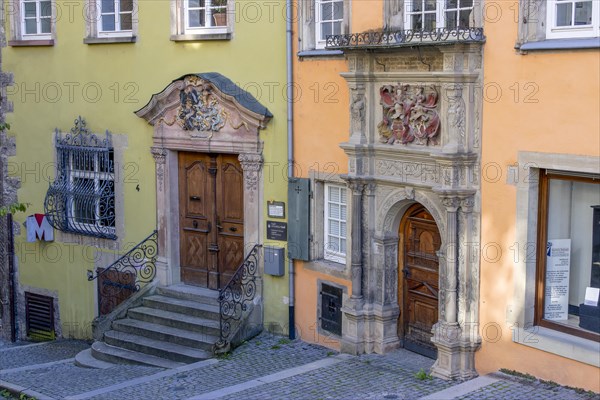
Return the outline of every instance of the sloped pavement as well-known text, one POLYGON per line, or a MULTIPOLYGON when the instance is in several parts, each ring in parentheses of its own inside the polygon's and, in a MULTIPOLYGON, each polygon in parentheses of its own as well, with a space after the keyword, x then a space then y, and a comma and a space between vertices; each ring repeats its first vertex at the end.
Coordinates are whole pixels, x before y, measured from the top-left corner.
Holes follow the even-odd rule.
POLYGON ((0 342, 0 387, 41 399, 218 399, 452 399, 478 400, 489 399, 600 399, 598 394, 575 390, 531 379, 497 373, 462 383, 448 382, 427 376, 420 370, 427 371, 434 361, 402 349, 383 356, 379 355, 350 356, 334 352, 324 347, 264 333, 218 359, 208 360, 173 369, 165 369, 136 365, 117 365, 104 369, 88 369, 75 366, 74 355, 90 345, 84 341, 64 340, 39 344, 16 346, 0 342))

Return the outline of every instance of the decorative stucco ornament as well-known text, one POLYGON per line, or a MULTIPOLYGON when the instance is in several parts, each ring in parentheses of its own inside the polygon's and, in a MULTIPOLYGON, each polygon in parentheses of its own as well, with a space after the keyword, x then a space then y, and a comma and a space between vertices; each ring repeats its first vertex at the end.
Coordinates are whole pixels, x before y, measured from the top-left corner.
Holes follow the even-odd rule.
POLYGON ((225 124, 227 117, 226 111, 222 108, 216 98, 211 95, 208 85, 204 85, 201 89, 201 94, 194 86, 189 86, 180 92, 180 106, 177 112, 177 120, 182 129, 187 131, 210 132, 209 139, 213 132, 219 131, 225 124))
POLYGON ((434 86, 412 86, 399 84, 397 85, 385 85, 380 89, 381 103, 383 107, 383 119, 378 125, 381 143, 392 144, 400 143, 405 145, 411 143, 419 145, 439 145, 438 137, 440 128, 440 119, 438 111, 438 93, 434 86))

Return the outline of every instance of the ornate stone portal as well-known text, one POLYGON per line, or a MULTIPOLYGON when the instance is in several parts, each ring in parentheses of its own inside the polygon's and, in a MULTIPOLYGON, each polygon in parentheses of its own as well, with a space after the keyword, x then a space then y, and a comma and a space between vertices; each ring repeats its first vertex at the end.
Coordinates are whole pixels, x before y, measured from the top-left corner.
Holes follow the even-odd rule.
POLYGON ((347 179, 353 195, 352 225, 352 294, 344 305, 342 350, 351 353, 375 352, 383 353, 404 343, 397 329, 398 318, 406 318, 401 314, 403 298, 398 299, 398 257, 404 250, 398 247, 400 222, 406 210, 416 201, 426 207, 438 226, 442 242, 439 252, 439 281, 438 322, 434 325, 432 341, 437 348, 437 359, 431 373, 442 378, 469 378, 477 375, 474 364, 474 353, 482 343, 478 331, 480 195, 479 173, 481 119, 482 43, 452 44, 414 48, 384 47, 372 52, 364 52, 359 46, 343 48, 347 58, 350 72, 341 74, 347 81, 351 92, 349 141, 341 145, 349 158, 349 173, 347 179), (423 58, 428 60, 428 67, 424 68, 423 58))
POLYGON ((248 93, 217 72, 184 76, 174 81, 161 92, 152 96, 148 104, 135 113, 155 127, 151 151, 156 163, 157 221, 159 236, 159 256, 157 262, 157 275, 161 284, 168 285, 180 282, 178 175, 178 151, 190 152, 238 154, 244 177, 244 247, 248 249, 261 241, 259 233, 263 186, 260 172, 263 164, 262 149, 259 133, 272 117, 271 113, 248 93))

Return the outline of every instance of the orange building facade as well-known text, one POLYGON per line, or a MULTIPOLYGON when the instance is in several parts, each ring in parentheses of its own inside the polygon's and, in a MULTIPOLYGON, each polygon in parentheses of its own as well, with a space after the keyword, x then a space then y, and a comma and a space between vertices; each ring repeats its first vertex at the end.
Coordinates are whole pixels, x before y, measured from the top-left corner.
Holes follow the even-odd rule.
POLYGON ((350 353, 384 353, 400 346, 436 359, 431 373, 442 378, 465 379, 505 367, 575 386, 598 391, 598 333, 577 326, 586 288, 594 286, 592 207, 600 204, 598 186, 599 152, 598 99, 598 21, 591 2, 572 3, 573 14, 554 2, 539 9, 533 1, 490 3, 467 2, 335 1, 317 0, 297 3, 295 81, 304 96, 294 107, 294 148, 295 176, 303 179, 309 189, 306 198, 309 241, 305 251, 294 254, 296 336, 350 353), (548 241, 560 249, 567 238, 572 242, 571 264, 582 264, 571 279, 567 324, 544 318, 544 279, 540 267, 548 241), (550 217, 563 207, 578 210, 577 203, 586 213, 573 212, 556 222, 550 217), (546 222, 538 225, 538 212, 546 222))

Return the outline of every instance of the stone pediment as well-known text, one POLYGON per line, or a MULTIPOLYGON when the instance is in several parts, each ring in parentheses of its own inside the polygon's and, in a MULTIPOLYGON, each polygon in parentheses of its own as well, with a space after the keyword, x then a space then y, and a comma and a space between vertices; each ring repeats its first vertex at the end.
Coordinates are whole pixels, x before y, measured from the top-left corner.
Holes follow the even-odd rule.
POLYGON ((265 128, 269 120, 273 117, 269 110, 261 104, 250 94, 224 76, 218 73, 201 73, 185 75, 175 80, 159 93, 153 95, 148 103, 134 114, 142 118, 155 127, 155 136, 159 131, 162 138, 184 140, 192 140, 218 142, 257 142, 259 130, 265 128))

